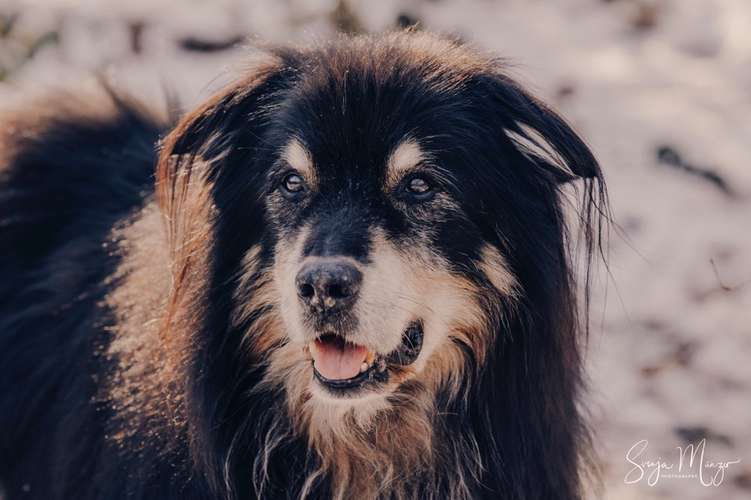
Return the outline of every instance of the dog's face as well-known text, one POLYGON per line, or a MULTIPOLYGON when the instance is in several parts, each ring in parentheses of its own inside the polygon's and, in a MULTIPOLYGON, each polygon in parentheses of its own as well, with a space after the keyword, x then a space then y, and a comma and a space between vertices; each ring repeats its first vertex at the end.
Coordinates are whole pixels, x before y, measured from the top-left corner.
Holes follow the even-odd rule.
MULTIPOLYGON (((454 342, 461 342, 480 352, 488 339, 477 296, 484 283, 496 287, 491 293, 511 295, 515 281, 501 254, 501 249, 484 240, 461 191, 460 172, 453 171, 423 137, 394 134, 392 140, 376 135, 380 123, 368 123, 367 112, 361 118, 364 128, 349 127, 314 105, 309 119, 318 136, 296 128, 281 148, 278 158, 269 172, 265 199, 270 229, 274 234, 273 282, 286 335, 312 366, 310 390, 315 398, 350 400, 388 395, 407 379, 418 377, 440 352, 451 358, 454 342)), ((439 368, 441 378, 457 377, 461 365, 451 364, 439 368)), ((380 109, 388 115, 400 111, 380 109)))
POLYGON ((284 386, 293 413, 328 408, 319 421, 352 411, 367 419, 384 409, 413 405, 416 393, 428 402, 442 390, 454 395, 511 334, 503 329, 519 301, 555 293, 556 283, 568 280, 557 194, 561 181, 600 175, 593 157, 562 120, 501 73, 499 64, 455 42, 421 34, 400 34, 378 40, 352 39, 311 50, 280 50, 247 80, 231 86, 185 120, 167 140, 160 167, 161 199, 186 267, 193 258, 190 248, 202 237, 212 240, 213 293, 231 289, 230 324, 244 337, 240 347, 265 367, 265 385, 284 386), (210 236, 189 228, 201 220, 213 228, 210 236))

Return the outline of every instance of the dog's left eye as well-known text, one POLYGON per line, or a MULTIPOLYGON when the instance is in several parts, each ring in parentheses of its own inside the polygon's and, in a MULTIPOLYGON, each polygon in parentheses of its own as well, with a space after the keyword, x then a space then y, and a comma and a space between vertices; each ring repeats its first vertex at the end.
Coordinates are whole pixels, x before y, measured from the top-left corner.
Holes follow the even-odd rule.
POLYGON ((433 195, 433 188, 429 181, 423 177, 415 176, 408 180, 405 186, 405 190, 408 194, 417 199, 426 199, 433 195))

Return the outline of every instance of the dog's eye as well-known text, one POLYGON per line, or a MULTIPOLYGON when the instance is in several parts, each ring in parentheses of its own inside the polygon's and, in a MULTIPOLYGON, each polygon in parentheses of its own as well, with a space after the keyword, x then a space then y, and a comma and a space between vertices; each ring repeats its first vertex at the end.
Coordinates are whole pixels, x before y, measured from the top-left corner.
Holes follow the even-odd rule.
POLYGON ((284 192, 291 195, 295 195, 302 192, 305 188, 305 183, 303 179, 300 175, 296 174, 289 174, 285 176, 281 184, 284 192))
POLYGON ((431 185, 425 178, 421 177, 411 177, 406 184, 405 189, 410 195, 418 199, 425 199, 429 197, 433 194, 433 190, 431 185))

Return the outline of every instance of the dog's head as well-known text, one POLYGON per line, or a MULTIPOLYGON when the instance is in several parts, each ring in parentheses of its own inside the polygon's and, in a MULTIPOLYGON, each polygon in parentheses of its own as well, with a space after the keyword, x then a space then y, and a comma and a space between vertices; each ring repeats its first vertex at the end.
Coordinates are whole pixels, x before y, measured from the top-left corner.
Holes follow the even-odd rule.
MULTIPOLYGON (((169 219, 175 260, 175 305, 181 292, 197 280, 202 294, 205 307, 208 318, 198 318, 207 350, 232 349, 233 377, 241 379, 242 362, 263 372, 255 387, 281 387, 293 418, 310 428, 333 427, 350 415, 365 428, 378 413, 397 414, 401 408, 432 407, 437 393, 454 397, 491 361, 498 362, 499 346, 513 341, 515 312, 528 307, 569 325, 574 318, 554 304, 569 292, 569 272, 558 193, 563 182, 578 178, 600 181, 596 161, 570 128, 553 112, 504 75, 501 64, 454 41, 415 32, 377 38, 342 39, 314 49, 271 49, 246 80, 233 84, 183 120, 165 142, 159 170, 160 202, 169 219)), ((567 344, 550 337, 550 344, 567 344)), ((220 359, 216 353, 202 359, 220 359)))

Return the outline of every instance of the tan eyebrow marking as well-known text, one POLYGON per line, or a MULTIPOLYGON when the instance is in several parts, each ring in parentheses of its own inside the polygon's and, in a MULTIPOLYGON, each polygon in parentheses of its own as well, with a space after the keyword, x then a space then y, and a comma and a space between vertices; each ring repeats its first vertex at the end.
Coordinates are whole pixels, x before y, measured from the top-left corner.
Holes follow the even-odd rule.
POLYGON ((410 138, 403 141, 392 152, 387 162, 386 181, 386 188, 391 189, 403 178, 405 174, 427 159, 427 157, 415 140, 410 138))
POLYGON ((311 188, 315 186, 316 178, 311 153, 298 138, 292 138, 282 151, 281 158, 289 164, 293 168, 303 175, 306 181, 311 188))

